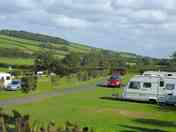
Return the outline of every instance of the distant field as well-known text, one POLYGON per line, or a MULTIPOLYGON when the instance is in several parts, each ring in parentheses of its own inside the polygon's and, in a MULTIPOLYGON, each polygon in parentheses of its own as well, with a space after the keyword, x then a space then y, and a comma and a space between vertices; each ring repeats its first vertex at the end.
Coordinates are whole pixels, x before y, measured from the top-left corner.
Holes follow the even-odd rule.
POLYGON ((10 64, 21 65, 33 65, 34 61, 33 59, 29 59, 19 58, 12 58, 4 57, 0 57, 0 63, 6 64, 10 64))
MULTIPOLYGON (((30 52, 38 51, 42 50, 41 45, 41 44, 45 44, 42 42, 30 40, 21 39, 13 37, 11 37, 0 35, 0 47, 3 48, 16 48, 26 51, 32 51, 30 52)), ((53 46, 53 50, 55 48, 58 53, 58 55, 60 51, 61 53, 59 54, 63 54, 62 52, 65 52, 62 50, 62 46, 63 48, 64 46, 68 48, 70 50, 68 51, 83 52, 88 52, 86 51, 92 49, 87 46, 82 45, 74 43, 70 43, 70 45, 57 44, 49 43, 53 46), (58 49, 61 48, 60 50, 58 49)), ((50 48, 47 49, 50 50, 50 48)))
MULTIPOLYGON (((47 51, 51 51, 59 58, 63 58, 63 57, 71 52, 85 53, 89 52, 91 48, 90 47, 75 43, 70 43, 69 45, 49 43, 49 46, 44 48, 42 47, 41 47, 44 43, 42 42, 30 40, 15 38, 16 37, 12 37, 1 35, 0 36, 0 46, 1 50, 4 49, 4 50, 11 49, 13 50, 14 48, 14 51, 18 49, 19 50, 26 53, 34 53, 42 51, 45 49, 47 51)), ((29 59, 23 58, 23 56, 20 57, 22 58, 9 57, 1 56, 0 59, 0 63, 7 64, 24 65, 32 65, 33 63, 33 59, 29 59)))

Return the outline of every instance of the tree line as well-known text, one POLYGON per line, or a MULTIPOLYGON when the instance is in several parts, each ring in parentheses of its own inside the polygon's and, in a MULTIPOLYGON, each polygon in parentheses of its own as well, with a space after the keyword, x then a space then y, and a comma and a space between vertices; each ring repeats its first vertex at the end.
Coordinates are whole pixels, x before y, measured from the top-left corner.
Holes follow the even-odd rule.
POLYGON ((38 41, 46 43, 46 42, 48 43, 65 44, 69 44, 69 42, 65 40, 58 37, 52 37, 47 35, 37 34, 39 33, 34 33, 23 31, 7 30, 2 30, 1 29, 0 34, 9 36, 13 37, 17 37, 18 38, 31 40, 38 41))

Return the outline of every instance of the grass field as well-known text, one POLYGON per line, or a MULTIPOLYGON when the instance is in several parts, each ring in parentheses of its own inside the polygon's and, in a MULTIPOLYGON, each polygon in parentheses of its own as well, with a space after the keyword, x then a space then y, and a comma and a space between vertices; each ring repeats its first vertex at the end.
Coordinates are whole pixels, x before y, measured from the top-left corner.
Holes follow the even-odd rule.
MULTIPOLYGON (((3 36, 5 35, 0 35, 0 48, 13 48, 17 49, 16 48, 21 50, 25 52, 37 52, 43 50, 41 47, 41 45, 42 43, 38 41, 29 40, 16 38, 15 37, 3 36)), ((61 55, 59 54, 64 55, 69 53, 63 51, 62 48, 63 47, 67 47, 69 51, 68 52, 72 51, 77 52, 84 53, 88 52, 91 48, 87 46, 82 45, 75 43, 71 43, 68 45, 58 44, 50 43, 50 46, 51 44, 53 48, 51 49, 49 47, 45 49, 47 50, 52 50, 52 52, 55 48, 56 54, 61 55)))
POLYGON ((22 58, 14 58, 4 57, 0 57, 0 63, 7 64, 21 65, 33 65, 34 61, 33 59, 28 59, 24 58, 26 59, 22 58))
POLYGON ((78 88, 83 85, 88 85, 92 83, 96 84, 95 83, 96 81, 102 79, 100 78, 94 79, 87 81, 79 81, 75 78, 66 78, 68 77, 58 78, 56 82, 57 83, 52 84, 51 82, 51 78, 46 76, 38 78, 37 88, 36 91, 31 92, 27 94, 22 92, 23 91, 0 91, 0 100, 9 99, 11 99, 21 97, 27 96, 38 95, 44 93, 55 91, 57 92, 59 91, 61 92, 66 89, 71 88, 78 88), (73 82, 75 83, 72 83, 73 82))
POLYGON ((37 86, 37 90, 33 92, 27 94, 22 92, 23 91, 0 91, 0 100, 7 99, 12 99, 14 98, 28 96, 35 95, 51 91, 53 90, 50 79, 47 77, 41 77, 43 78, 39 78, 37 86))
MULTIPOLYGON (((46 100, 39 102, 24 105, 12 106, 7 107, 4 109, 10 110, 14 109, 18 110, 23 113, 27 113, 31 115, 33 120, 37 120, 41 122, 41 123, 45 123, 51 121, 55 121, 59 125, 61 125, 68 120, 79 124, 82 126, 88 126, 96 129, 97 132, 152 132, 166 132, 168 131, 175 132, 176 128, 176 117, 175 113, 176 109, 172 107, 161 107, 157 105, 147 104, 143 103, 125 102, 121 101, 113 100, 102 99, 101 97, 105 97, 110 96, 115 92, 119 92, 122 90, 117 90, 102 88, 97 88, 96 90, 88 91, 81 91, 77 93, 50 98, 46 100)), ((92 87, 96 87, 94 83, 87 83, 92 87)), ((125 83, 127 80, 131 75, 125 78, 125 83)))
MULTIPOLYGON (((16 50, 26 53, 34 53, 39 52, 45 49, 47 51, 51 51, 59 58, 63 58, 63 57, 71 52, 84 53, 86 53, 90 51, 91 49, 90 47, 75 43, 71 43, 67 45, 55 43, 50 43, 50 46, 48 47, 43 48, 42 45, 44 43, 42 43, 38 41, 29 40, 12 37, 1 35, 0 36, 0 48, 6 50, 10 48, 10 49, 15 51, 16 50), (63 46, 64 47, 68 49, 68 51, 63 50, 63 46)), ((10 57, 2 56, 0 58, 0 63, 5 64, 22 65, 31 65, 34 63, 34 59, 28 59, 22 57, 24 56, 21 56, 21 58, 10 57)))

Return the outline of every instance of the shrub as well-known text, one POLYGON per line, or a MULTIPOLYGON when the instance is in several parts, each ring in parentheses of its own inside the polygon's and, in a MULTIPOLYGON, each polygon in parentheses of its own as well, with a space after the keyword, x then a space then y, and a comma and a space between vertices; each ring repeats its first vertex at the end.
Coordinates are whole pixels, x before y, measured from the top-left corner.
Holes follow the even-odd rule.
POLYGON ((22 81, 22 88, 23 92, 28 93, 31 91, 32 91, 36 90, 37 86, 37 77, 35 76, 26 76, 21 79, 22 81))
POLYGON ((60 78, 61 77, 57 75, 54 75, 50 76, 52 87, 52 88, 56 88, 54 87, 57 86, 60 78))
POLYGON ((83 72, 79 72, 77 75, 78 80, 81 81, 86 81, 90 79, 87 71, 81 71, 83 72))
POLYGON ((98 71, 96 70, 89 70, 88 72, 88 76, 91 78, 96 78, 98 75, 98 71))

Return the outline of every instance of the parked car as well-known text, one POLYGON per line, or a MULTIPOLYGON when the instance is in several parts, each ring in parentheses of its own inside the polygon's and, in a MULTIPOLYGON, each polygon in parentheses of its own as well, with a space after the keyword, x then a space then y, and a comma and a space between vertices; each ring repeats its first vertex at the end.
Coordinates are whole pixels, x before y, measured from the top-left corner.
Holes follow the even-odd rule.
POLYGON ((20 81, 22 80, 12 80, 12 82, 7 86, 7 90, 10 90, 15 91, 21 89, 22 82, 20 81))
POLYGON ((112 75, 109 79, 107 83, 107 86, 110 87, 120 87, 122 83, 120 76, 114 75, 112 75))

